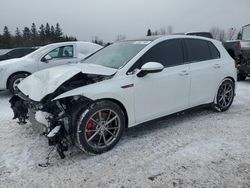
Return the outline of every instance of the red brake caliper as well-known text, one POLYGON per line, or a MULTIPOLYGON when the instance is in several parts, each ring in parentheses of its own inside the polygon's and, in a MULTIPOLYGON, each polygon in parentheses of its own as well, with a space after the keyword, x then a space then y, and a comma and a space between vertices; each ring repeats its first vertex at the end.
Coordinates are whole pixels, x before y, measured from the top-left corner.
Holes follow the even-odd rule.
MULTIPOLYGON (((95 130, 96 129, 96 125, 95 127, 93 120, 89 120, 87 124, 87 130, 95 130)), ((92 132, 86 132, 86 137, 89 138, 96 132, 94 131, 90 131, 92 132)))

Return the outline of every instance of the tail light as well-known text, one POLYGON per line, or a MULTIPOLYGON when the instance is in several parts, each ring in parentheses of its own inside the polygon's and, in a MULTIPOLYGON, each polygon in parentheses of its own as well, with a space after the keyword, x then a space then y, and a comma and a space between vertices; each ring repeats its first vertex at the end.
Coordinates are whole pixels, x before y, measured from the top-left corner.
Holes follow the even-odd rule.
POLYGON ((236 60, 234 60, 235 66, 235 68, 238 68, 238 65, 236 60))
POLYGON ((237 48, 240 52, 241 48, 241 44, 239 40, 237 44, 237 48))

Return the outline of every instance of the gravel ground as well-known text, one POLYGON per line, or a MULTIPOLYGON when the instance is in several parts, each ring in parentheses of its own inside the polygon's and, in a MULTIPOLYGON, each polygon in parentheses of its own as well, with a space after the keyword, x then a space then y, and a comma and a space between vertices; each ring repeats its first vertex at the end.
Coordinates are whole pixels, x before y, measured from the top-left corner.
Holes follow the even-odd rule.
POLYGON ((51 154, 50 166, 41 168, 38 163, 45 163, 47 155, 51 149, 47 144, 47 139, 32 130, 32 125, 18 125, 12 119, 12 113, 9 107, 8 100, 11 95, 7 92, 0 92, 0 187, 73 187, 116 187, 120 188, 137 187, 250 187, 250 80, 238 83, 236 98, 232 106, 227 112, 217 113, 205 108, 191 110, 129 129, 115 148, 109 152, 95 156, 89 156, 74 148, 66 152, 66 158, 61 160, 54 150, 51 154))

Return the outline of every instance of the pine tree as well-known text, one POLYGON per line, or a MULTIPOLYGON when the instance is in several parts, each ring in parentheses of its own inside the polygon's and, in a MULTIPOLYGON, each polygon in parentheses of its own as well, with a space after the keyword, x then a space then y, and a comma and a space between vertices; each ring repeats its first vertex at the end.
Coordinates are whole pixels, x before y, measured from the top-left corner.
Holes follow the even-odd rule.
POLYGON ((38 41, 40 41, 38 45, 44 45, 45 43, 45 29, 43 24, 42 23, 39 29, 39 33, 38 31, 40 40, 38 41))
POLYGON ((56 42, 57 41, 55 35, 55 30, 53 25, 51 25, 50 32, 50 37, 52 42, 56 42))
POLYGON ((23 41, 24 46, 32 46, 31 41, 31 35, 32 37, 30 29, 28 27, 24 27, 23 32, 23 39, 24 43, 23 41))
POLYGON ((51 33, 50 29, 50 25, 47 23, 46 22, 45 30, 45 34, 46 40, 49 40, 50 38, 51 33))
POLYGON ((2 40, 3 42, 3 47, 6 48, 11 48, 11 41, 12 43, 11 38, 11 32, 10 34, 9 30, 7 26, 5 26, 3 32, 2 40))
POLYGON ((0 49, 4 47, 3 46, 2 35, 0 33, 0 49))
POLYGON ((14 44, 15 42, 14 46, 17 47, 21 47, 23 44, 23 40, 22 35, 18 27, 17 27, 15 32, 15 36, 14 39, 15 37, 15 41, 14 44))
POLYGON ((59 23, 56 24, 55 32, 55 36, 56 40, 60 41, 62 39, 63 33, 61 28, 60 27, 59 23))
POLYGON ((148 29, 147 34, 147 36, 151 36, 152 34, 150 29, 148 29))
POLYGON ((35 23, 32 23, 31 28, 30 32, 31 30, 31 41, 33 46, 36 46, 38 44, 38 40, 37 40, 38 38, 38 34, 35 23))

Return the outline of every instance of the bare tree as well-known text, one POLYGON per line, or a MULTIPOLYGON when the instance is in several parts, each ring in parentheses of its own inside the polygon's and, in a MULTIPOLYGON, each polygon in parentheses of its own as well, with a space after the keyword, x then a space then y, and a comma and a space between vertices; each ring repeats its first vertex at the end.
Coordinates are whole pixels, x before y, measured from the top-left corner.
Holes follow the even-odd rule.
POLYGON ((212 27, 210 30, 210 32, 212 35, 214 39, 219 39, 220 28, 216 27, 212 27))
POLYGON ((226 40, 226 33, 224 29, 223 29, 221 30, 220 31, 219 36, 219 40, 223 42, 224 41, 226 40))
POLYGON ((173 27, 172 26, 168 26, 167 29, 167 34, 171 35, 173 32, 173 27))
POLYGON ((212 33, 213 38, 219 40, 223 42, 223 41, 227 40, 227 35, 224 29, 220 29, 219 27, 212 27, 210 30, 211 35, 212 33))
POLYGON ((122 34, 119 34, 117 35, 115 40, 117 41, 121 41, 126 39, 126 35, 122 34))
POLYGON ((158 32, 162 35, 166 35, 167 34, 166 31, 165 27, 161 27, 160 30, 160 32, 158 32))

